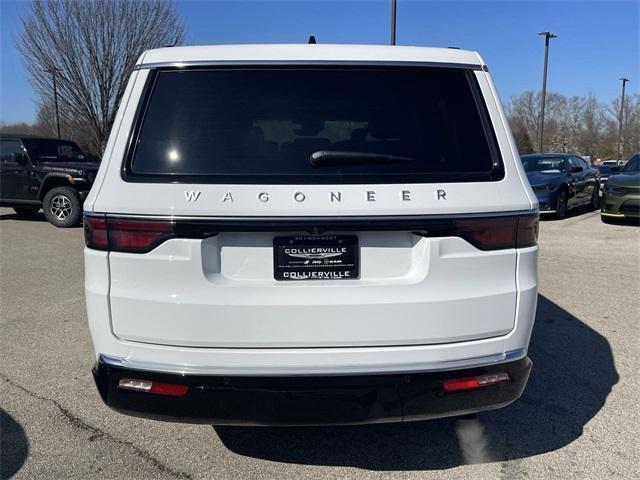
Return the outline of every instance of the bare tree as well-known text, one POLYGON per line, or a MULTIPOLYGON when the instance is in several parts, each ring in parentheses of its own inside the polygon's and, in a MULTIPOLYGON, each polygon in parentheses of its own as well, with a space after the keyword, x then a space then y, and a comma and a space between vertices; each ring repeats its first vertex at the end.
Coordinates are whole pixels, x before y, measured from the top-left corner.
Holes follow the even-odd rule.
POLYGON ((51 75, 45 71, 55 72, 61 112, 66 116, 66 122, 85 126, 90 135, 89 140, 100 153, 105 145, 130 73, 137 59, 144 50, 181 43, 184 37, 184 27, 172 1, 168 0, 131 1, 127 0, 32 0, 29 8, 22 20, 22 31, 17 43, 18 49, 22 55, 31 83, 42 98, 44 105, 52 105, 51 75))
MULTIPOLYGON (((573 152, 601 159, 616 158, 620 104, 620 96, 608 105, 601 102, 591 93, 584 96, 566 97, 557 93, 549 92, 547 98, 544 151, 552 151, 573 152)), ((511 126, 522 154, 531 150, 529 139, 539 137, 539 127, 540 95, 530 90, 516 97, 512 97, 506 108, 511 126)), ((625 157, 629 157, 634 152, 640 151, 640 94, 630 94, 625 101, 625 114, 622 132, 625 157)))

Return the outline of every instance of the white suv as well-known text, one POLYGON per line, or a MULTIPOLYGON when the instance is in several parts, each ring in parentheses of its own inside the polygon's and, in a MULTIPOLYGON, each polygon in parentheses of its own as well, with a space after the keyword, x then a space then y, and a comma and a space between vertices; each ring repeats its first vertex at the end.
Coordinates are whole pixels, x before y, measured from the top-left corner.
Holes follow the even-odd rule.
POLYGON ((537 291, 537 201, 529 186, 487 67, 477 53, 463 50, 408 47, 328 45, 182 46, 149 51, 141 56, 125 92, 96 181, 85 203, 86 309, 96 354, 95 379, 104 402, 118 411, 148 417, 219 424, 339 424, 422 419, 463 414, 505 406, 522 395, 532 365, 526 353, 535 315, 537 291))

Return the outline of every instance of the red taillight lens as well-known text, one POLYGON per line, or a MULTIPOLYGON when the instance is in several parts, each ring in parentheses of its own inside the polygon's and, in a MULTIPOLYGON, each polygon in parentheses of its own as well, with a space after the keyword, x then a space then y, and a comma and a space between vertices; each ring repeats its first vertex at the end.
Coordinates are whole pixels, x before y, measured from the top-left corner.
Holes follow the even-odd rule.
POLYGON ((174 235, 174 223, 170 221, 126 219, 110 218, 98 215, 87 215, 84 217, 85 243, 90 248, 122 252, 141 253, 148 252, 167 239, 174 235))
POLYGON ((513 217, 508 217, 481 218, 456 220, 455 224, 458 235, 481 250, 491 250, 515 248, 516 244, 516 232, 518 217, 513 217))
POLYGON ((521 248, 533 246, 537 244, 539 225, 539 214, 532 214, 528 215, 523 215, 519 217, 517 233, 517 239, 516 244, 517 248, 521 248))
POLYGON ((95 249, 106 250, 109 248, 107 222, 105 216, 91 216, 85 215, 83 220, 84 224, 85 244, 86 242, 87 247, 95 249))
POLYGON ((508 373, 504 372, 500 372, 496 373, 493 373, 482 375, 475 377, 448 379, 443 381, 442 384, 443 389, 447 392, 469 390, 487 386, 503 382, 509 381, 510 377, 508 373))
POLYGON ((528 247, 537 244, 539 214, 529 214, 529 215, 486 218, 463 219, 455 221, 455 234, 463 238, 481 250, 492 250, 528 247))
POLYGON ((123 220, 114 219, 108 219, 109 239, 109 248, 114 251, 129 252, 145 252, 150 250, 169 237, 173 235, 173 223, 169 221, 123 220))

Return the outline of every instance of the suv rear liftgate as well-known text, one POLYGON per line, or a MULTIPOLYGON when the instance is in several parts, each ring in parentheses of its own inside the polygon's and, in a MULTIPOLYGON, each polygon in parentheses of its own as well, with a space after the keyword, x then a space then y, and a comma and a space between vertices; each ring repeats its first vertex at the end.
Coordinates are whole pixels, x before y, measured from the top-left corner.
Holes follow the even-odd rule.
POLYGON ((287 219, 221 220, 153 220, 112 216, 88 216, 86 226, 89 247, 110 250, 111 293, 110 298, 113 330, 119 339, 168 345, 202 347, 308 347, 432 344, 466 341, 503 335, 513 329, 517 291, 515 278, 517 249, 535 244, 536 215, 507 215, 494 217, 434 218, 287 219), (355 235, 359 246, 358 276, 349 281, 280 282, 274 278, 274 240, 312 234, 311 239, 333 239, 355 235))

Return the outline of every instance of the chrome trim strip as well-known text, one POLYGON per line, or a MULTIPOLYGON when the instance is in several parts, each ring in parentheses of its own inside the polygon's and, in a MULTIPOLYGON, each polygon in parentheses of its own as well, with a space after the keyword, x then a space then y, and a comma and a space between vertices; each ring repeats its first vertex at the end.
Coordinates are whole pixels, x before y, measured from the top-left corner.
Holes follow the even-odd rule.
POLYGON ((527 354, 527 350, 523 348, 493 355, 465 359, 419 364, 381 364, 366 365, 358 368, 350 365, 346 366, 329 366, 333 372, 326 373, 326 367, 319 366, 283 367, 247 367, 243 368, 206 365, 174 365, 112 356, 100 354, 98 361, 103 364, 121 368, 171 374, 212 376, 216 375, 275 376, 323 376, 365 374, 394 374, 445 371, 479 367, 514 361, 524 358, 527 354))
POLYGON ((247 66, 245 67, 274 65, 285 66, 393 66, 433 67, 450 68, 456 68, 476 70, 482 70, 482 66, 477 64, 432 62, 416 61, 391 61, 337 60, 199 60, 201 61, 167 62, 154 62, 138 64, 134 66, 134 70, 164 68, 178 68, 205 66, 247 66))
POLYGON ((177 220, 222 221, 246 221, 267 222, 272 221, 297 222, 301 223, 319 221, 334 222, 347 221, 355 221, 398 220, 398 221, 451 219, 462 218, 473 218, 496 217, 520 215, 531 215, 545 213, 535 210, 521 210, 511 211, 470 213, 423 215, 386 215, 382 216, 370 215, 324 216, 203 216, 157 215, 112 213, 85 211, 84 216, 101 216, 106 215, 112 218, 137 218, 151 220, 177 220))

